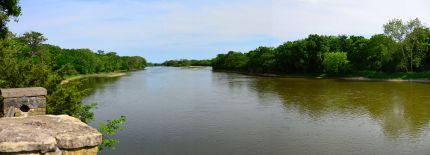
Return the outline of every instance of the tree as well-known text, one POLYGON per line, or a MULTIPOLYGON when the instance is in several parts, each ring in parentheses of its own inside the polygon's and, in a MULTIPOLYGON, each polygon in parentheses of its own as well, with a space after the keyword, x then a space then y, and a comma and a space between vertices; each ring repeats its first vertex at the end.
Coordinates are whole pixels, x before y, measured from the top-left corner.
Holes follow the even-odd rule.
POLYGON ((414 51, 410 49, 412 48, 407 48, 407 46, 415 46, 416 42, 414 41, 410 42, 409 41, 407 45, 404 41, 409 35, 417 29, 421 29, 425 27, 424 26, 418 18, 416 18, 405 23, 400 19, 393 19, 383 26, 384 28, 384 34, 394 39, 399 45, 400 43, 400 50, 402 53, 403 58, 402 60, 401 67, 405 69, 407 71, 413 71, 413 63, 414 51), (409 64, 409 69, 408 67, 409 64))
POLYGON ((267 72, 274 71, 276 63, 275 62, 275 54, 273 50, 273 48, 267 47, 263 47, 261 46, 256 49, 249 52, 246 55, 249 59, 247 66, 250 71, 259 73, 263 72, 267 72))
POLYGON ((4 39, 7 35, 9 31, 8 30, 7 24, 10 20, 11 18, 15 18, 15 21, 17 21, 17 17, 21 15, 21 8, 19 5, 19 0, 1 0, 0 3, 0 38, 2 38, 4 39))
POLYGON ((42 43, 46 41, 48 39, 44 37, 42 33, 33 31, 29 32, 27 32, 22 35, 22 36, 18 38, 18 40, 25 44, 26 44, 30 47, 32 56, 39 55, 41 54, 41 47, 42 43))
POLYGON ((218 54, 216 58, 212 59, 212 65, 213 69, 218 70, 230 70, 243 71, 247 65, 249 60, 247 56, 244 54, 240 52, 229 51, 227 54, 218 54))
POLYGON ((307 63, 305 71, 308 72, 319 72, 322 70, 321 66, 323 54, 324 53, 328 52, 330 49, 329 37, 313 34, 315 35, 310 35, 305 39, 306 43, 306 51, 305 49, 307 63))
POLYGON ((105 51, 101 50, 97 50, 97 52, 100 56, 101 55, 105 54, 105 51))
POLYGON ((347 66, 349 63, 349 61, 347 59, 347 54, 344 52, 329 52, 324 54, 324 59, 322 65, 323 65, 326 72, 331 73, 337 73, 344 72, 347 70, 347 66))
POLYGON ((405 50, 406 50, 409 56, 410 60, 409 59, 410 63, 411 72, 413 68, 422 70, 423 64, 425 64, 425 58, 427 53, 428 55, 429 45, 428 41, 430 36, 430 32, 429 28, 424 28, 418 27, 420 28, 415 28, 406 38, 404 41, 405 50))
POLYGON ((365 48, 366 56, 361 58, 366 61, 362 64, 365 65, 367 70, 388 71, 395 71, 397 63, 395 55, 396 46, 397 46, 395 41, 393 39, 382 34, 379 34, 372 36, 369 40, 365 48))
POLYGON ((120 118, 112 120, 107 120, 106 122, 108 123, 100 122, 99 125, 99 130, 103 135, 102 145, 101 143, 99 146, 99 151, 101 151, 105 148, 109 148, 113 150, 117 149, 113 146, 119 142, 119 140, 111 137, 117 133, 115 132, 122 130, 123 128, 121 125, 126 122, 126 116, 121 116, 120 118))

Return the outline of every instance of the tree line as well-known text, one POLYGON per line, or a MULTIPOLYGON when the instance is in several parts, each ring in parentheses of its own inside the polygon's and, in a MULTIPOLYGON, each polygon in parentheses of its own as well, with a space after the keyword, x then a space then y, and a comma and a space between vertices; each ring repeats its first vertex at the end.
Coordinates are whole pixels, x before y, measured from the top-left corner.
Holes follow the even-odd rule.
POLYGON ((383 25, 384 33, 374 35, 369 38, 361 36, 348 36, 344 35, 334 36, 329 36, 313 34, 304 39, 293 41, 289 41, 277 47, 259 47, 246 53, 230 51, 226 54, 218 54, 212 61, 213 70, 230 70, 257 73, 328 73, 336 74, 363 71, 392 72, 430 71, 430 32, 429 28, 422 24, 419 19, 415 19, 405 22, 400 19, 393 19, 383 25))
POLYGON ((166 66, 179 67, 196 66, 211 66, 211 60, 192 60, 184 59, 181 59, 177 60, 169 60, 165 61, 159 65, 166 66))

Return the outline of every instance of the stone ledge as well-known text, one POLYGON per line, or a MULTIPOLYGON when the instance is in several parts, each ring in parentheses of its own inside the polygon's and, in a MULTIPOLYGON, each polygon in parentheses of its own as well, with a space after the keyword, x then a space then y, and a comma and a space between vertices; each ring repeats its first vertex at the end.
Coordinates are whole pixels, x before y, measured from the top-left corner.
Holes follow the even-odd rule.
POLYGON ((43 96, 47 95, 47 91, 45 88, 41 87, 32 87, 28 88, 14 88, 4 89, 0 89, 0 95, 4 98, 11 98, 20 97, 27 96, 25 97, 39 96, 43 96))
POLYGON ((65 115, 44 115, 40 116, 34 116, 21 118, 17 117, 0 118, 0 153, 11 153, 28 152, 43 153, 56 152, 59 150, 66 150, 88 148, 93 148, 98 146, 102 141, 102 135, 95 129, 75 118, 65 115))

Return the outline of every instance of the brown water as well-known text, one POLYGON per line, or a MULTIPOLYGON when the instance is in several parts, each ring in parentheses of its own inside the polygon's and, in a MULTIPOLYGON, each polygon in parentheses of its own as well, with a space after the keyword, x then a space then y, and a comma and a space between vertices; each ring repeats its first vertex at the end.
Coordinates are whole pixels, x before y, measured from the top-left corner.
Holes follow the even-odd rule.
MULTIPOLYGON (((116 151, 105 151, 100 154, 147 155, 242 155, 329 154, 386 154, 390 155, 417 154, 430 154, 430 85, 417 83, 371 82, 257 77, 232 73, 212 72, 210 68, 188 68, 150 67, 143 71, 134 72, 128 76, 117 78, 104 78, 90 79, 86 85, 96 88, 94 93, 85 99, 85 102, 97 102, 99 107, 95 112, 98 121, 117 118, 125 114, 128 118, 125 129, 117 135, 120 141, 116 151)), ((97 126, 97 121, 92 124, 97 126)))

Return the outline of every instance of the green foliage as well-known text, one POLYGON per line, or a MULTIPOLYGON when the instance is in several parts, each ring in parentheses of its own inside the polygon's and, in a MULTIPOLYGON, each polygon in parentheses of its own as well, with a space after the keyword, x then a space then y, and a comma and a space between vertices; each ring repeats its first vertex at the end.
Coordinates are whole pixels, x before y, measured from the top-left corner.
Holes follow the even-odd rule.
POLYGON ((47 51, 51 54, 51 49, 54 56, 53 58, 45 58, 51 60, 53 64, 55 64, 56 69, 68 65, 69 70, 74 70, 81 74, 95 73, 102 72, 111 72, 121 70, 127 71, 144 69, 146 66, 146 61, 144 58, 137 56, 118 56, 115 52, 111 52, 104 54, 97 54, 88 49, 61 49, 51 48, 47 51))
POLYGON ((266 72, 270 72, 274 70, 275 66, 275 55, 273 49, 274 48, 266 47, 258 47, 258 48, 247 53, 246 55, 249 59, 247 62, 247 69, 252 72, 258 72, 256 73, 266 72))
POLYGON ((82 101, 85 96, 89 93, 89 89, 82 89, 81 83, 78 81, 73 81, 75 82, 70 82, 66 84, 58 85, 56 89, 52 93, 47 95, 47 113, 59 115, 60 114, 67 114, 75 117, 80 119, 85 122, 89 122, 94 120, 94 114, 89 110, 96 107, 96 104, 84 104, 82 101))
POLYGON ((347 58, 347 54, 343 52, 326 52, 328 53, 324 53, 324 59, 322 63, 326 72, 331 73, 337 73, 344 72, 348 69, 347 68, 349 62, 347 58))
POLYGON ((229 54, 220 54, 215 58, 212 61, 212 63, 213 69, 218 70, 235 70, 239 71, 244 70, 249 60, 247 56, 245 54, 238 52, 231 51, 227 53, 229 54))
MULTIPOLYGON (((388 71, 392 72, 396 70, 396 43, 390 38, 381 34, 379 34, 371 37, 367 44, 365 48, 368 50, 363 50, 362 52, 358 52, 358 54, 362 53, 366 53, 364 55, 360 57, 361 61, 361 67, 362 70, 388 71)), ((360 61, 356 61, 355 64, 359 64, 356 62, 360 62, 360 61)))
POLYGON ((407 71, 412 71, 415 69, 421 69, 423 60, 428 51, 428 45, 425 44, 428 40, 429 28, 425 27, 418 18, 417 18, 407 21, 409 22, 404 22, 399 19, 395 19, 391 20, 386 24, 384 26, 384 34, 389 37, 393 38, 398 44, 398 49, 401 53, 398 65, 402 70, 407 71))
POLYGON ((113 120, 107 120, 107 123, 101 122, 100 122, 99 126, 99 130, 103 135, 103 139, 102 143, 99 147, 99 150, 102 150, 106 148, 109 148, 113 150, 117 149, 113 146, 119 142, 117 139, 112 138, 110 138, 116 134, 116 132, 122 130, 123 128, 121 125, 126 122, 126 116, 121 116, 120 118, 113 120))
POLYGON ((48 89, 52 88, 59 83, 62 79, 57 73, 52 71, 50 66, 44 64, 30 57, 24 57, 22 52, 26 49, 25 45, 19 43, 13 40, 0 40, 0 87, 5 88, 21 87, 36 86, 40 86, 44 87, 48 89))
POLYGON ((179 60, 168 60, 162 63, 161 65, 166 66, 178 67, 195 66, 209 66, 211 65, 211 61, 209 60, 191 60, 185 59, 181 59, 179 60))
POLYGON ((331 51, 341 51, 346 53, 346 59, 349 63, 347 69, 354 72, 365 71, 390 72, 415 71, 425 71, 430 70, 430 29, 422 24, 419 19, 414 19, 407 22, 397 19, 393 19, 384 25, 384 34, 376 34, 369 39, 361 36, 348 36, 344 35, 336 36, 309 35, 307 38, 299 40, 287 42, 275 48, 265 47, 260 47, 247 53, 233 52, 229 52, 226 54, 220 54, 212 60, 212 65, 214 70, 229 70, 259 73, 302 73, 300 74, 331 72, 344 72, 346 68, 330 69, 325 68, 323 63, 325 54, 331 51))
POLYGON ((17 40, 23 43, 28 45, 28 46, 31 50, 31 55, 40 55, 41 51, 41 47, 42 43, 46 41, 48 39, 44 37, 42 33, 37 32, 33 31, 29 32, 27 32, 22 35, 22 36, 17 38, 17 40))
POLYGON ((123 56, 122 58, 121 56, 122 61, 121 68, 119 69, 124 70, 128 70, 126 71, 135 70, 139 70, 144 68, 147 64, 146 60, 144 58, 137 56, 123 56))
POLYGON ((19 0, 1 0, 0 3, 0 38, 5 38, 9 32, 8 29, 7 24, 10 20, 12 18, 16 18, 21 15, 21 8, 19 5, 19 0))

